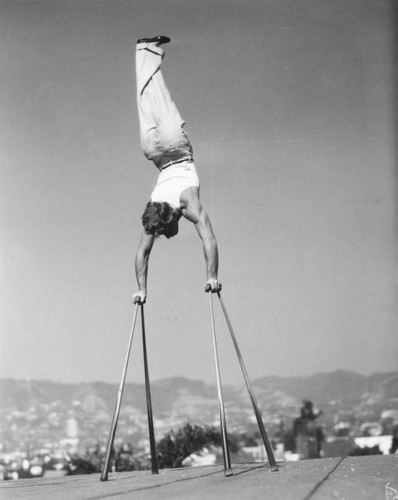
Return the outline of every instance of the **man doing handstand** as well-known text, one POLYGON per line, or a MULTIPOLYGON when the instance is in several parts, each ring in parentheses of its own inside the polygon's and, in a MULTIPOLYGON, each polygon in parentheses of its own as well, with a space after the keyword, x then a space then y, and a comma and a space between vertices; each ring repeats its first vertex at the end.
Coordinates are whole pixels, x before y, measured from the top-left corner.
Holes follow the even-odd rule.
POLYGON ((202 241, 206 265, 207 279, 204 290, 216 292, 222 289, 218 279, 218 250, 217 243, 210 220, 199 199, 199 180, 193 160, 192 146, 184 129, 184 122, 167 88, 160 68, 164 53, 161 45, 171 41, 163 35, 148 39, 137 40, 136 52, 137 103, 139 115, 141 144, 146 157, 154 162, 160 173, 155 187, 142 217, 143 229, 135 261, 135 268, 139 291, 133 295, 133 300, 144 304, 147 294, 147 277, 149 256, 156 237, 163 235, 170 238, 177 234, 179 219, 183 216, 194 224, 202 241))

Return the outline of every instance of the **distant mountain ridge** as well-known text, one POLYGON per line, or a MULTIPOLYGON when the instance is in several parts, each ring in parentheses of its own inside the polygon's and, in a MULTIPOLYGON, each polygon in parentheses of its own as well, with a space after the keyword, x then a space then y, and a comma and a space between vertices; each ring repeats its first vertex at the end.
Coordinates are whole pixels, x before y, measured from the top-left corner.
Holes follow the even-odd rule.
MULTIPOLYGON (((303 399, 309 399, 320 405, 335 401, 350 403, 360 402, 370 398, 376 400, 398 398, 398 372, 382 373, 375 373, 367 377, 354 372, 340 370, 330 373, 320 373, 303 377, 287 377, 267 376, 252 381, 256 396, 261 407, 265 409, 288 408, 300 405, 303 399)), ((43 404, 50 404, 57 400, 66 406, 72 405, 74 401, 84 402, 88 409, 94 412, 100 409, 108 411, 113 409, 118 390, 118 384, 100 382, 69 384, 44 380, 31 380, 27 381, 2 378, 0 382, 1 407, 3 411, 7 408, 23 411, 31 407, 43 404)), ((151 382, 153 406, 157 413, 166 415, 175 412, 185 412, 189 415, 198 413, 202 407, 217 410, 217 395, 215 385, 182 377, 174 377, 151 382)), ((126 383, 123 395, 123 404, 145 412, 145 384, 126 383)), ((240 406, 247 403, 247 392, 242 380, 242 386, 223 385, 224 398, 227 405, 240 406)))
POLYGON ((277 387, 280 391, 297 399, 301 400, 305 398, 315 401, 319 404, 324 404, 333 401, 339 401, 347 403, 355 402, 366 397, 368 395, 376 395, 380 398, 388 399, 398 397, 398 372, 383 373, 379 372, 366 376, 350 371, 339 370, 331 373, 318 373, 311 376, 303 377, 264 377, 254 381, 253 385, 260 388, 271 387, 277 387))

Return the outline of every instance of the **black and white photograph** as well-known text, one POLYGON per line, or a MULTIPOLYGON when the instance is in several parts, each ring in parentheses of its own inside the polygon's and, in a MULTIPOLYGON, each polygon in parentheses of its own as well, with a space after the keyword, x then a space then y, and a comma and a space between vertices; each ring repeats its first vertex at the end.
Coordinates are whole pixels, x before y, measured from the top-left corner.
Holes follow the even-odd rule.
POLYGON ((398 190, 397 154, 398 150, 398 2, 389 0, 0 0, 0 236, 1 240, 0 407, 0 496, 11 500, 178 499, 263 499, 322 500, 329 498, 383 500, 398 498, 398 190))

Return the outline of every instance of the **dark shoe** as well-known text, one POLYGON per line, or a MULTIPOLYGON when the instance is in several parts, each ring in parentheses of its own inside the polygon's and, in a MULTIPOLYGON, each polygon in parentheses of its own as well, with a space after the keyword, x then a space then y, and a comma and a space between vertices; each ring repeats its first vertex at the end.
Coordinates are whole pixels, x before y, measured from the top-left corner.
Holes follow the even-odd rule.
POLYGON ((165 44, 170 42, 171 40, 169 37, 165 36, 156 36, 152 38, 144 38, 137 40, 137 44, 140 43, 156 43, 158 47, 159 46, 162 44, 165 44))

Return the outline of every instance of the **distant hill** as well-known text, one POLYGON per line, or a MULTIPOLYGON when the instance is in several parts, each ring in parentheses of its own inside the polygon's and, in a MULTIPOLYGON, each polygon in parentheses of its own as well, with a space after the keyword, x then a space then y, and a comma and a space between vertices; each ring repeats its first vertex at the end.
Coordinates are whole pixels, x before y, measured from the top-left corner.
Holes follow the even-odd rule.
MULTIPOLYGON (((57 449, 65 439, 78 436, 81 452, 94 443, 106 443, 118 393, 119 385, 100 382, 73 384, 67 384, 45 380, 28 380, 0 379, 0 441, 6 449, 12 450, 24 445, 32 449, 52 448, 57 449)), ((330 430, 336 416, 356 418, 359 424, 363 418, 371 422, 378 422, 384 410, 398 410, 398 373, 376 373, 370 376, 364 376, 348 371, 338 371, 331 373, 321 373, 306 377, 265 377, 252 381, 254 389, 267 430, 274 436, 280 431, 280 418, 288 428, 299 413, 303 398, 312 400, 315 406, 322 410, 322 420, 330 430)), ((187 422, 219 426, 219 412, 216 385, 180 377, 174 377, 151 382, 152 403, 156 436, 161 437, 171 429, 175 429, 187 422)), ((118 423, 118 439, 138 445, 146 442, 148 430, 145 389, 145 384, 126 383, 118 423)), ((237 433, 256 432, 257 427, 249 397, 242 377, 240 386, 222 386, 229 431, 237 433)))
POLYGON ((313 400, 317 404, 324 404, 333 401, 338 401, 344 403, 355 403, 370 397, 381 399, 389 399, 394 397, 398 397, 398 372, 388 373, 375 373, 369 376, 364 376, 354 372, 348 371, 336 371, 331 373, 320 373, 305 377, 266 377, 258 379, 253 382, 254 387, 261 390, 272 389, 277 390, 300 401, 305 398, 313 400))
MULTIPOLYGON (((398 398, 398 372, 388 373, 377 373, 367 376, 348 371, 337 371, 332 373, 320 373, 305 377, 284 377, 268 376, 252 381, 255 393, 260 405, 264 409, 286 408, 300 405, 302 399, 311 399, 317 406, 335 401, 350 404, 370 399, 376 401, 398 398)), ((70 406, 75 401, 82 402, 92 413, 101 410, 112 411, 117 397, 118 385, 101 382, 73 384, 67 384, 49 381, 32 380, 26 381, 11 379, 0 379, 1 410, 12 409, 23 411, 41 404, 50 404, 57 401, 66 406, 70 406)), ((189 416, 200 413, 201 409, 217 410, 217 395, 215 386, 201 381, 187 379, 183 377, 175 377, 152 382, 151 389, 153 404, 157 414, 184 413, 189 416)), ((126 383, 123 396, 123 404, 145 412, 145 384, 126 383)), ((222 387, 226 404, 238 407, 249 405, 246 389, 242 380, 242 387, 230 386, 222 387)))

